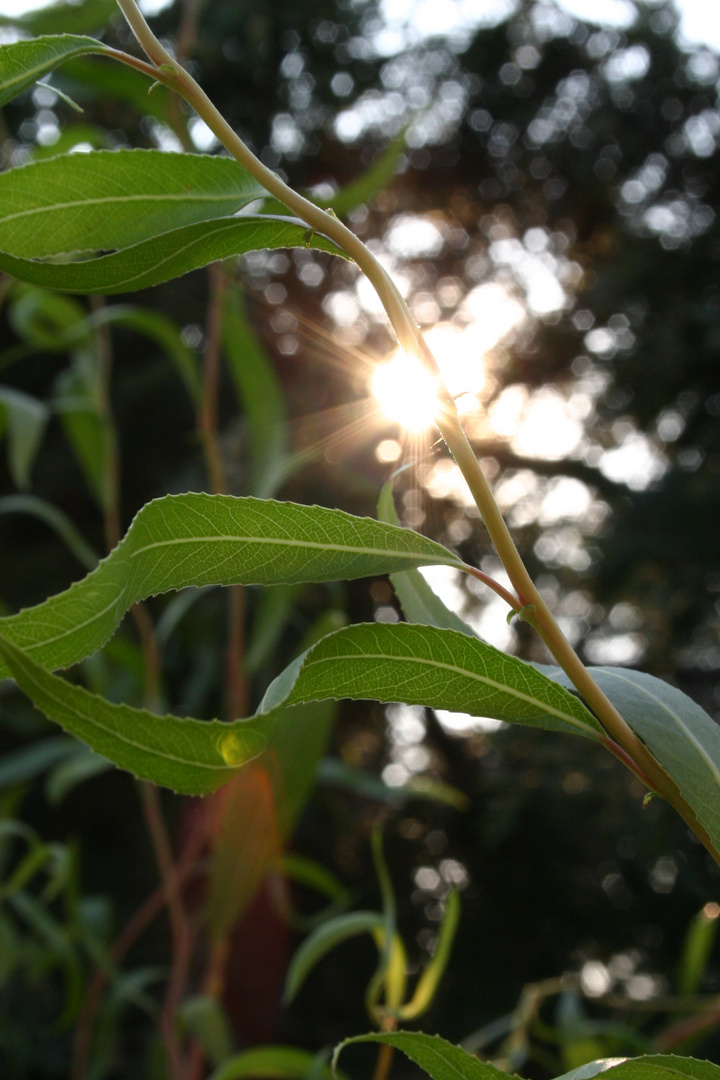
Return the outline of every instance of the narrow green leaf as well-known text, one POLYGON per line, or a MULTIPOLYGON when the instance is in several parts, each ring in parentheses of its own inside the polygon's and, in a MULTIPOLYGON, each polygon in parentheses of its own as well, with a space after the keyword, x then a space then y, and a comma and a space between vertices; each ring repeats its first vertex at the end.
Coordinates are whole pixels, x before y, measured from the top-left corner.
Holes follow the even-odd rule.
POLYGON ((107 418, 99 412, 87 388, 73 367, 64 371, 56 381, 56 395, 53 402, 54 413, 59 416, 66 437, 71 446, 89 489, 101 508, 105 509, 115 496, 108 483, 111 478, 106 466, 110 443, 107 418))
POLYGON ((197 994, 183 1000, 178 1010, 178 1019, 187 1033, 200 1042, 213 1065, 219 1065, 230 1057, 234 1049, 234 1042, 229 1021, 221 1002, 213 995, 197 994))
POLYGON ((378 156, 369 169, 354 180, 343 187, 328 199, 316 200, 320 206, 331 207, 337 216, 343 218, 355 208, 365 203, 369 203, 379 192, 385 190, 390 184, 397 170, 400 159, 406 147, 407 127, 404 127, 378 156))
MULTIPOLYGON (((409 622, 455 630, 473 637, 477 636, 471 628, 442 602, 418 570, 409 570, 391 574, 390 579, 403 611, 409 622)), ((399 526, 400 522, 395 508, 393 494, 393 482, 391 478, 382 488, 378 502, 378 519, 399 526)))
POLYGON ((231 287, 228 292, 223 321, 223 340, 225 355, 248 429, 248 448, 251 465, 251 492, 259 497, 269 497, 273 495, 286 474, 287 456, 287 416, 282 388, 270 360, 249 320, 242 295, 237 287, 231 287))
POLYGON ((439 802, 459 810, 469 810, 469 800, 464 793, 448 784, 420 775, 412 777, 408 782, 399 787, 387 785, 375 773, 351 765, 337 758, 325 758, 320 763, 318 769, 318 781, 323 784, 339 788, 359 797, 376 801, 390 803, 402 803, 413 800, 427 800, 439 802))
POLYGON ((19 488, 27 488, 30 483, 30 475, 49 416, 49 411, 46 405, 30 395, 9 387, 0 387, 0 413, 4 414, 7 428, 8 448, 8 462, 13 480, 19 488))
POLYGON ((106 27, 110 19, 118 10, 115 0, 60 0, 33 11, 26 11, 21 14, 0 17, 0 26, 17 26, 34 36, 57 34, 83 34, 101 30, 106 27))
POLYGON ((608 1075, 608 1080, 683 1080, 720 1080, 720 1065, 689 1057, 683 1057, 672 1055, 648 1055, 640 1057, 627 1059, 619 1058, 607 1058, 588 1063, 565 1074, 556 1080, 590 1080, 599 1074, 608 1075))
POLYGON ((372 1033, 346 1039, 336 1048, 333 1057, 334 1066, 342 1050, 349 1045, 360 1043, 383 1043, 399 1050, 422 1069, 434 1080, 507 1080, 508 1074, 468 1053, 460 1048, 438 1037, 421 1033, 396 1032, 392 1033, 372 1033))
POLYGON ((262 1080, 345 1080, 344 1074, 331 1072, 330 1068, 310 1052, 292 1047, 271 1045, 250 1049, 237 1054, 221 1064, 210 1076, 208 1080, 248 1080, 253 1077, 262 1080))
MULTIPOLYGON (((101 42, 88 37, 63 34, 31 38, 0 47, 0 108, 66 60, 83 55, 106 52, 107 48, 101 42)), ((4 198, 0 194, 0 205, 4 198)))
POLYGON ((37 259, 70 254, 128 248, 172 230, 230 215, 264 194, 264 189, 234 160, 223 157, 133 149, 83 154, 69 154, 11 169, 0 175, 0 250, 21 259, 37 259))
POLYGON ((431 959, 419 979, 411 1001, 398 1010, 398 1016, 401 1022, 415 1019, 428 1009, 432 1002, 449 960, 460 916, 460 900, 459 893, 453 889, 448 895, 436 947, 431 959))
POLYGON ((217 789, 265 748, 274 717, 230 725, 166 716, 111 703, 102 698, 51 674, 0 635, 0 654, 19 686, 45 715, 85 742, 95 751, 137 776, 186 794, 204 794, 217 789))
MULTIPOLYGON (((597 738, 601 729, 581 703, 564 689, 520 661, 454 631, 419 626, 371 624, 346 627, 322 639, 272 683, 255 718, 224 725, 155 714, 110 703, 51 674, 0 634, 0 655, 6 669, 36 706, 49 718, 90 745, 93 750, 140 777, 188 794, 200 794, 216 789, 263 750, 278 718, 285 716, 285 708, 318 700, 344 698, 398 701, 478 714, 597 738)), ((119 609, 112 601, 101 608, 102 614, 116 617, 119 609)), ((85 603, 103 603, 100 591, 92 590, 85 603)), ((85 582, 91 581, 111 560, 106 560, 85 582)), ((17 623, 7 618, 1 625, 17 630, 17 623)), ((124 563, 124 576, 134 578, 132 567, 124 563)), ((180 565, 187 574, 187 558, 180 565)), ((209 562, 207 549, 201 559, 209 562)))
POLYGON ((478 640, 452 630, 408 624, 362 624, 349 627, 327 637, 292 664, 268 687, 258 713, 268 712, 279 705, 329 697, 363 699, 421 705, 598 738, 604 734, 600 725, 579 700, 530 666, 478 640))
POLYGON ((680 960, 677 984, 677 993, 687 996, 698 993, 704 980, 713 951, 718 932, 718 912, 717 905, 708 904, 703 907, 690 922, 684 941, 680 960))
POLYGON ((295 953, 288 968, 283 998, 283 1003, 287 1005, 294 999, 310 972, 324 956, 345 941, 365 933, 372 933, 377 930, 384 931, 386 926, 386 917, 378 912, 359 911, 340 915, 322 924, 306 938, 295 953))
MULTIPOLYGON (((720 728, 703 709, 677 688, 648 674, 623 668, 593 667, 590 672, 631 728, 645 743, 655 758, 677 785, 716 847, 720 849, 720 728)), ((563 685, 569 685, 567 677, 557 669, 546 669, 552 678, 563 685)))
MULTIPOLYGON (((64 263, 39 262, 32 258, 20 258, 0 250, 0 268, 21 280, 47 288, 83 294, 112 294, 148 288, 220 260, 262 249, 309 247, 339 255, 343 254, 332 242, 317 234, 307 241, 306 227, 289 219, 255 215, 220 218, 173 230, 108 255, 64 263)), ((3 245, 0 227, 0 249, 3 245)))
MULTIPOLYGON (((289 503, 191 493, 155 499, 140 510, 123 540, 94 571, 62 593, 19 614, 0 619, 0 632, 48 669, 68 667, 100 648, 112 635, 130 605, 149 596, 190 586, 244 584, 274 584, 349 579, 386 573, 394 567, 456 563, 455 557, 441 546, 412 531, 353 516, 338 510, 289 503)), ((7 669, 0 663, 0 678, 8 674, 7 669)))

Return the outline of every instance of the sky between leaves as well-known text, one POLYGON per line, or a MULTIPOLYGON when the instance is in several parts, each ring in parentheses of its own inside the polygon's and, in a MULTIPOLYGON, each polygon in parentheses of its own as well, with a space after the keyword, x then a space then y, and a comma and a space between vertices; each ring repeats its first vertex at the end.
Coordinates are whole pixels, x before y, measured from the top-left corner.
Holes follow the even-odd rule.
MULTIPOLYGON (((388 47, 396 37, 399 45, 407 25, 424 36, 439 32, 446 33, 453 25, 470 26, 502 18, 509 14, 515 6, 513 0, 383 0, 382 6, 387 26, 388 47)), ((704 44, 720 50, 720 6, 712 0, 674 0, 681 13, 681 34, 684 41, 695 44, 704 44)), ((626 26, 632 21, 633 9, 629 0, 559 0, 560 6, 576 17, 619 26, 626 26)), ((3 0, 4 14, 14 15, 46 6, 48 0, 3 0)), ((168 6, 173 0, 145 0, 139 5, 147 15, 152 14, 168 6)))

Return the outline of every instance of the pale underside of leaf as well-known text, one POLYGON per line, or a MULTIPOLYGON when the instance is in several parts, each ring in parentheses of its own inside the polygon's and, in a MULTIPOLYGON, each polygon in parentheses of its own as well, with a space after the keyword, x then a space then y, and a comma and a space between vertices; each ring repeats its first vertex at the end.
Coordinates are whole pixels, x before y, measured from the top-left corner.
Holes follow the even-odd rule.
MULTIPOLYGON (((703 709, 677 688, 646 673, 616 667, 593 667, 589 671, 635 733, 641 738, 655 758, 677 785, 716 847, 720 849, 720 727, 703 709)), ((562 685, 569 686, 569 679, 558 668, 543 668, 548 675, 562 685)))
POLYGON ((29 40, 18 41, 0 48, 0 106, 4 105, 66 60, 83 55, 106 52, 106 47, 102 43, 89 37, 70 35, 50 35, 29 40))
POLYGON ((66 292, 109 295, 152 287, 215 262, 261 249, 304 248, 342 255, 341 251, 329 240, 316 232, 309 236, 305 225, 289 219, 255 215, 216 219, 170 231, 122 250, 92 258, 62 263, 53 263, 15 257, 0 250, 0 269, 20 280, 43 287, 66 292))
MULTIPOLYGON (((396 567, 457 563, 451 552, 415 532, 356 517, 337 510, 249 498, 190 493, 157 499, 141 509, 123 540, 97 568, 66 591, 20 614, 0 619, 0 632, 48 669, 67 667, 100 648, 115 631, 126 611, 134 603, 149 596, 194 585, 277 584, 348 579, 385 573, 396 567)), ((8 672, 0 663, 0 678, 8 672)))

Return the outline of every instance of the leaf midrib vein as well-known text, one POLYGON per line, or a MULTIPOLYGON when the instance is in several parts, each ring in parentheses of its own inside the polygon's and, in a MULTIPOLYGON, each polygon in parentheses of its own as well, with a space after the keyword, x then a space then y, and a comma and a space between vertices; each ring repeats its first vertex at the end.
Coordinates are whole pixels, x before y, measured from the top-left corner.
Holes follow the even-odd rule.
POLYGON ((542 711, 551 714, 596 737, 598 732, 575 717, 540 701, 537 697, 516 690, 503 683, 499 683, 487 676, 437 660, 414 656, 385 653, 356 652, 348 654, 337 653, 331 656, 314 658, 309 656, 307 663, 308 668, 329 662, 367 660, 402 661, 439 669, 480 682, 508 695, 529 704, 540 707, 542 711))

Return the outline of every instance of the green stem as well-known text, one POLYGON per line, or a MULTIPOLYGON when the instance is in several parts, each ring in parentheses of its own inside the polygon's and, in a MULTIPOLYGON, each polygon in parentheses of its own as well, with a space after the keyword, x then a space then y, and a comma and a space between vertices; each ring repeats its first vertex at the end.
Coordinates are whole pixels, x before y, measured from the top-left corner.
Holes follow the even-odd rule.
POLYGON ((489 535, 517 594, 517 609, 532 605, 536 610, 525 618, 537 631, 555 659, 614 740, 633 759, 658 792, 674 806, 719 864, 720 856, 676 786, 624 720, 578 658, 531 579, 512 538, 474 452, 461 425, 456 406, 442 380, 436 360, 393 281, 371 252, 342 222, 289 187, 248 149, 195 80, 179 65, 155 37, 133 0, 116 0, 142 48, 157 67, 155 78, 181 95, 210 128, 225 148, 264 188, 315 231, 334 241, 358 266, 376 290, 404 352, 421 360, 440 381, 437 427, 463 475, 483 519, 489 535))

